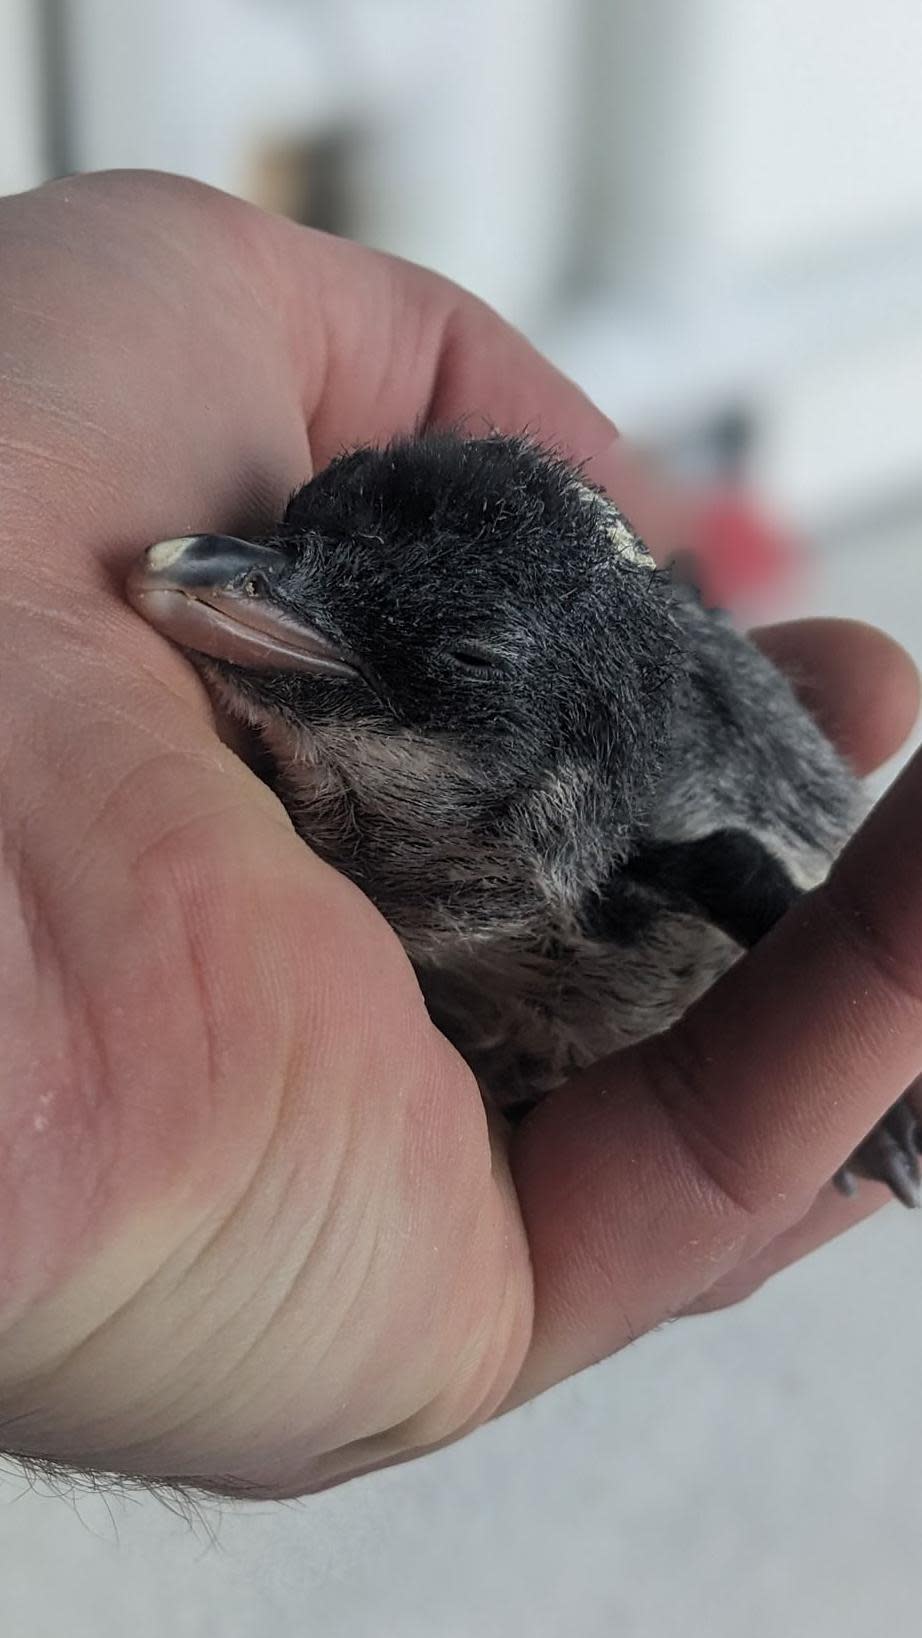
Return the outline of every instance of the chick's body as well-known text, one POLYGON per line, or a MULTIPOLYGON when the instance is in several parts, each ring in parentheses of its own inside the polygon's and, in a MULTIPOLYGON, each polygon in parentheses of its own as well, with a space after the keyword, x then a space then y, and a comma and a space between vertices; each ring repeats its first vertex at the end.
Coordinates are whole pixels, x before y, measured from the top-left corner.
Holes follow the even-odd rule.
MULTIPOLYGON (((138 574, 133 600, 160 627, 192 650, 218 700, 258 729, 270 756, 273 782, 303 839, 368 893, 397 932, 416 969, 433 1018, 470 1062, 487 1094, 503 1107, 526 1103, 610 1051, 663 1030, 805 889, 820 881, 860 814, 860 792, 850 773, 772 664, 721 615, 704 609, 694 591, 657 568, 614 504, 565 463, 521 439, 438 434, 344 456, 295 494, 278 529, 257 545, 194 536, 138 574), (270 651, 250 652, 257 626, 270 651), (237 623, 239 643, 227 640, 227 620, 237 623)), ((916 1155, 909 1139, 897 1143, 900 1192, 907 1193, 916 1155)))
POLYGON ((683 669, 649 796, 627 832, 614 832, 605 790, 583 766, 562 767, 546 784, 529 792, 486 858, 474 865, 477 898, 467 935, 455 920, 431 953, 409 927, 403 932, 435 1017, 500 1104, 526 1101, 604 1055, 666 1029, 773 922, 780 888, 783 909, 802 891, 820 882, 860 811, 857 785, 766 659, 682 590, 670 603, 695 658, 683 669), (707 884, 686 880, 687 843, 708 841, 707 884), (767 870, 771 905, 767 919, 747 898, 764 896, 767 870), (716 900, 740 899, 736 914, 716 900))

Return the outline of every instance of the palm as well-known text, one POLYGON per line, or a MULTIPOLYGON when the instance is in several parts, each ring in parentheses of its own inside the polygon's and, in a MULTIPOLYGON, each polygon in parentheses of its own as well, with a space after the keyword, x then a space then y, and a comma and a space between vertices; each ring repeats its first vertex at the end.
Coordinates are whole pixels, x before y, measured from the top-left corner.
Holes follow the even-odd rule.
MULTIPOLYGON (((5 465, 0 606, 5 699, 0 795, 5 864, 0 942, 7 1042, 0 1135, 8 1165, 2 1407, 18 1448, 130 1471, 293 1491, 435 1443, 714 1291, 761 1276, 772 1240, 779 1261, 845 1223, 850 1209, 828 1199, 797 1229, 820 1185, 916 1069, 910 1039, 863 1068, 836 1058, 836 997, 830 990, 823 1040, 839 1099, 833 1122, 824 1095, 796 1098, 759 1068, 787 961, 826 970, 795 927, 745 963, 669 1044, 602 1068, 548 1104, 517 1139, 512 1188, 501 1134, 492 1142, 473 1078, 428 1023, 412 974, 394 937, 366 901, 297 842, 279 805, 217 737, 208 702, 190 669, 123 606, 118 575, 146 541, 203 526, 241 531, 275 514, 287 492, 339 447, 407 428, 419 416, 481 414, 506 427, 534 423, 615 474, 608 424, 495 320, 439 280, 300 231, 183 184, 123 177, 68 184, 3 204, 7 253, 0 292, 0 345, 10 360, 0 416, 5 465), (731 1104, 727 1053, 751 1055, 752 1094, 731 1104), (708 1086, 685 1095, 704 1060, 703 1036, 718 1044, 708 1086)), ((865 761, 896 743, 914 700, 914 681, 883 642, 855 632, 879 679, 843 720, 865 761)), ((842 633, 807 632, 827 674, 842 664, 842 633)))

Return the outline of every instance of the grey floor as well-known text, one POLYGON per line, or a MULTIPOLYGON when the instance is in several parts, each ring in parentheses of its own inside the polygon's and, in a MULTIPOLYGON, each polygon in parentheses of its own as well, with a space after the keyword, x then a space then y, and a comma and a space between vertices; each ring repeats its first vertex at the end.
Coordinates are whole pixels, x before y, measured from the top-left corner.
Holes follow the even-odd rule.
MULTIPOLYGON (((36 1493, 13 1473, 0 1486, 0 1628, 14 1638, 291 1638, 317 1634, 319 1638, 570 1638, 741 1638, 866 1638, 916 1629, 922 1584, 922 1481, 917 1450, 922 1374, 922 1222, 896 1207, 777 1281, 734 1313, 675 1325, 452 1450, 299 1505, 207 1509, 196 1525, 172 1516, 158 1500, 36 1493)), ((922 520, 826 559, 798 595, 801 606, 876 619, 922 658, 922 520)))

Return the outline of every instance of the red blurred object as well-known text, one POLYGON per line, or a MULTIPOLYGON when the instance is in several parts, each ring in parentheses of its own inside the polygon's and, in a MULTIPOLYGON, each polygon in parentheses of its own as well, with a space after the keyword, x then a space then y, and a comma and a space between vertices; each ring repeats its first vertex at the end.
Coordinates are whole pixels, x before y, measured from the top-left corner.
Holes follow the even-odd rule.
POLYGON ((738 491, 727 489, 716 492, 704 500, 697 512, 695 536, 689 543, 689 556, 693 561, 695 577, 706 603, 730 609, 739 602, 753 603, 765 592, 775 594, 795 578, 802 559, 802 549, 795 537, 781 527, 768 521, 756 510, 752 501, 738 491))

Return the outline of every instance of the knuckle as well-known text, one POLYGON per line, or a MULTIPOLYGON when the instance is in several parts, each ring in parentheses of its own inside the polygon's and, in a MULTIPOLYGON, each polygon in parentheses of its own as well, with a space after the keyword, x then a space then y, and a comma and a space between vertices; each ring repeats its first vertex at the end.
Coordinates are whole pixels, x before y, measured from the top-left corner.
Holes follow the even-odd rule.
POLYGON ((733 1133, 714 1104, 712 1067, 713 1055, 700 1040, 692 1019, 687 1018, 650 1043, 646 1051, 649 1082, 705 1205, 720 1220, 739 1219, 748 1224, 761 1217, 773 1197, 762 1170, 754 1166, 744 1146, 734 1146, 733 1133))
POLYGON ((895 941, 888 933, 884 917, 877 914, 871 904, 862 900, 845 871, 834 869, 816 896, 819 910, 827 923, 827 936, 856 958, 861 967, 869 970, 890 994, 917 1009, 922 1008, 922 962, 899 950, 895 941))

